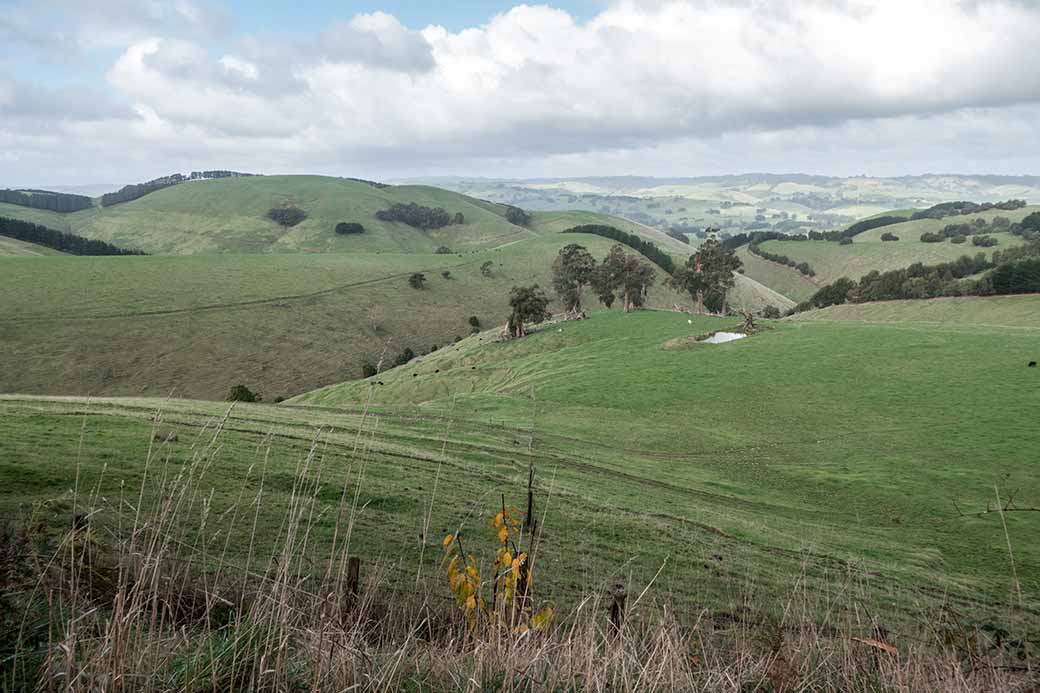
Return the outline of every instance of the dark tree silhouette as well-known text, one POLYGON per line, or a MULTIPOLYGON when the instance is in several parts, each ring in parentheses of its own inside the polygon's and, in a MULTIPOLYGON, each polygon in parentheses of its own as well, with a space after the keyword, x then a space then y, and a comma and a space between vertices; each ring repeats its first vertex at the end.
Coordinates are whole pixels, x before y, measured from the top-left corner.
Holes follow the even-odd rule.
POLYGON ((590 282, 600 301, 609 308, 614 302, 616 296, 621 299, 624 312, 629 312, 644 305, 650 287, 656 281, 653 266, 635 254, 626 253, 622 245, 614 245, 600 265, 591 273, 590 282))
POLYGON ((582 296, 584 288, 591 282, 592 275, 596 268, 596 261, 584 246, 576 244, 569 244, 560 250, 552 265, 554 290, 562 302, 565 312, 575 316, 582 313, 582 296))

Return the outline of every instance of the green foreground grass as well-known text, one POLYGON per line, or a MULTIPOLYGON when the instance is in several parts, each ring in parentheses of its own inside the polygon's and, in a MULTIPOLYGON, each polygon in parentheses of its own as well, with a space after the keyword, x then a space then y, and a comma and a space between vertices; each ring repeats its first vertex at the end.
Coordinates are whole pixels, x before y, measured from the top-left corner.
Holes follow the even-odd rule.
MULTIPOLYGON (((680 602, 732 613, 750 587, 766 603, 781 604, 794 585, 833 597, 836 610, 864 608, 896 623, 941 604, 1027 629, 1038 624, 1040 548, 1030 539, 1040 528, 1035 512, 1006 514, 1023 601, 1017 607, 1004 530, 997 514, 982 514, 998 490, 1029 506, 1040 496, 1040 484, 1032 470, 1039 438, 1029 408, 1038 386, 1024 362, 1036 357, 1037 331, 957 325, 779 321, 748 340, 716 346, 689 343, 689 336, 728 326, 731 321, 648 311, 629 315, 599 311, 586 321, 553 326, 517 342, 495 343, 478 336, 366 381, 318 390, 282 406, 238 405, 224 422, 219 459, 207 471, 215 514, 265 485, 260 541, 276 532, 298 478, 300 461, 316 442, 320 458, 319 512, 325 514, 315 544, 327 541, 344 484, 354 487, 363 471, 356 545, 366 561, 395 561, 404 577, 416 570, 424 513, 433 507, 426 570, 435 574, 440 536, 461 525, 474 550, 488 546, 487 519, 502 501, 522 505, 528 465, 537 468, 537 508, 546 510, 542 594, 561 600, 601 590, 616 578, 642 589, 661 570, 653 589, 680 602)), ((70 509, 69 488, 97 488, 108 498, 155 487, 143 477, 155 411, 163 410, 161 429, 178 431, 178 442, 155 444, 152 476, 180 470, 194 440, 208 441, 227 405, 177 400, 44 398, 0 397, 0 511, 10 515, 31 502, 54 498, 53 513, 70 509)))

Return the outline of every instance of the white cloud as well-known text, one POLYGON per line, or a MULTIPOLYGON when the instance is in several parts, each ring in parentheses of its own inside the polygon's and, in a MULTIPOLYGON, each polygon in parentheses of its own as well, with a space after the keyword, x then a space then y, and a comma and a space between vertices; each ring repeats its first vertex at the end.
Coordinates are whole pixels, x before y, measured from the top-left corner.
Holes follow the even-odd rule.
POLYGON ((387 13, 362 14, 308 39, 244 37, 225 50, 164 30, 157 17, 173 26, 217 27, 221 22, 184 0, 149 11, 131 25, 155 29, 154 36, 134 36, 106 76, 112 91, 148 117, 149 126, 127 130, 139 148, 192 155, 216 165, 215 154, 257 162, 256 168, 372 173, 499 172, 503 164, 528 173, 553 174, 552 165, 579 172, 694 173, 709 164, 727 172, 758 168, 856 171, 860 162, 895 172, 941 168, 937 162, 977 167, 981 164, 1035 166, 1038 160, 1022 153, 1021 142, 1038 140, 1032 116, 1040 99, 1040 53, 1032 48, 1040 22, 1040 7, 1015 0, 902 0, 652 1, 618 0, 585 24, 549 6, 518 6, 480 26, 453 33, 435 25, 415 32, 387 13))

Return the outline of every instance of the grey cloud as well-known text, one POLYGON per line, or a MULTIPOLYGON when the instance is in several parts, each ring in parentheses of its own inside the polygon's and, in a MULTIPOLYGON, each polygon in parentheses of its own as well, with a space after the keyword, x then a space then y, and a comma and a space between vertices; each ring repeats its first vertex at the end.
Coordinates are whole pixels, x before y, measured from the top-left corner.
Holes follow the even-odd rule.
POLYGON ((0 86, 0 94, 5 95, 0 101, 0 113, 7 117, 28 119, 41 125, 54 121, 92 121, 104 119, 121 119, 134 117, 135 113, 130 107, 117 101, 108 93, 92 87, 81 86, 51 89, 20 82, 0 86))

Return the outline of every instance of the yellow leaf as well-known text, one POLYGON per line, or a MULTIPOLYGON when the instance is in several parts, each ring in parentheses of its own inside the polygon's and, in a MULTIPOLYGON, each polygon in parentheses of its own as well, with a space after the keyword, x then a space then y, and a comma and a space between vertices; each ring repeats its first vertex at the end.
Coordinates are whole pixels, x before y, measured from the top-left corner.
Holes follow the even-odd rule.
POLYGON ((466 599, 465 605, 467 610, 474 610, 476 607, 476 601, 475 596, 471 595, 466 599))
POLYGON ((442 543, 443 546, 446 550, 454 540, 454 535, 448 534, 444 539, 442 543))
POLYGON ((507 528, 503 526, 498 529, 498 535, 500 542, 504 543, 507 541, 509 533, 507 528))

